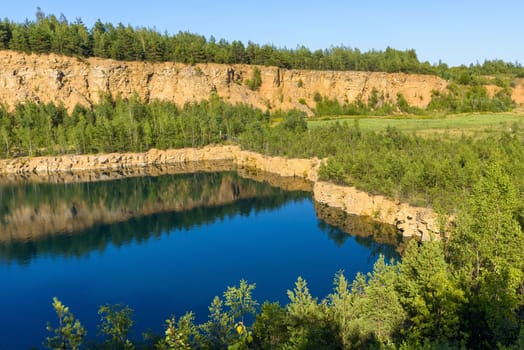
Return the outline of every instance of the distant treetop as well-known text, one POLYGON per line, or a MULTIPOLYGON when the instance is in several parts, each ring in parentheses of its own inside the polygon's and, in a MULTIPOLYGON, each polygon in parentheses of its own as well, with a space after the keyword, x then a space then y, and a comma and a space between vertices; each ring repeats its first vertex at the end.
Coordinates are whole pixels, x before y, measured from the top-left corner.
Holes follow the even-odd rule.
POLYGON ((482 64, 449 68, 445 63, 432 64, 419 61, 415 49, 399 50, 388 47, 383 51, 373 50, 363 53, 359 49, 343 46, 333 46, 328 49, 312 51, 302 45, 295 49, 281 48, 266 44, 260 45, 250 41, 247 45, 237 40, 230 42, 224 39, 217 40, 212 36, 208 39, 201 35, 185 32, 179 32, 173 35, 162 34, 153 29, 120 24, 102 23, 99 19, 91 28, 87 28, 80 18, 70 23, 64 16, 46 15, 38 7, 35 20, 17 23, 4 19, 0 24, 0 49, 8 49, 30 53, 53 53, 73 56, 111 58, 117 60, 161 62, 165 61, 191 64, 200 63, 244 64, 272 66, 288 69, 376 71, 413 73, 438 75, 446 79, 451 79, 463 84, 486 83, 477 77, 484 75, 508 75, 514 77, 524 77, 524 67, 519 63, 508 63, 501 60, 486 61, 482 64))

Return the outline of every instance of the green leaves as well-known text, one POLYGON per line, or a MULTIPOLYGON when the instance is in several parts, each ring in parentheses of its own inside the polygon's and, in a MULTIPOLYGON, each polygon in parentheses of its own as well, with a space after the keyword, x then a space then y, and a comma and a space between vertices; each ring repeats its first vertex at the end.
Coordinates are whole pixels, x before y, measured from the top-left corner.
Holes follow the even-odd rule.
POLYGON ((407 247, 403 260, 400 266, 400 273, 397 288, 403 306, 407 313, 410 323, 405 332, 408 338, 420 345, 426 338, 433 341, 448 340, 455 340, 460 338, 459 328, 460 324, 460 310, 467 301, 464 293, 451 273, 449 267, 444 258, 444 252, 441 242, 437 241, 424 242, 420 245, 413 239, 407 247))
POLYGON ((191 344, 190 337, 195 334, 196 330, 193 324, 194 314, 190 312, 186 314, 181 318, 179 319, 178 323, 175 322, 175 318, 173 315, 170 319, 166 320, 167 327, 165 331, 165 337, 155 345, 158 350, 187 350, 192 349, 191 344))
POLYGON ((210 348, 223 348, 228 347, 234 349, 242 349, 253 340, 250 327, 245 324, 245 316, 249 314, 255 315, 258 302, 252 298, 252 293, 255 288, 255 284, 250 284, 245 280, 241 279, 239 286, 229 286, 224 293, 224 302, 220 297, 216 296, 213 300, 209 308, 209 321, 200 327, 206 336, 204 342, 208 344, 210 348), (226 310, 222 309, 225 305, 226 310))
POLYGON ((457 219, 457 228, 453 231, 449 247, 450 256, 454 269, 460 273, 464 287, 471 302, 467 312, 478 315, 470 320, 468 332, 479 331, 480 336, 475 339, 478 343, 494 343, 494 338, 506 345, 512 343, 518 335, 519 327, 518 312, 523 307, 524 263, 524 234, 516 218, 518 199, 517 192, 511 180, 497 163, 487 165, 482 177, 475 186, 466 206, 457 219))
POLYGON ((107 338, 106 342, 115 348, 126 349, 135 349, 128 337, 128 333, 133 325, 132 315, 134 311, 127 306, 118 305, 111 305, 107 304, 99 307, 98 313, 101 317, 101 322, 99 326, 100 335, 105 335, 107 338))
POLYGON ((256 286, 256 284, 248 284, 247 280, 241 279, 238 287, 228 287, 224 294, 225 301, 224 305, 230 308, 229 314, 236 320, 243 322, 246 314, 256 314, 256 308, 258 305, 257 301, 252 298, 252 293, 256 286))
POLYGON ((58 324, 55 329, 50 322, 48 323, 46 329, 50 332, 56 334, 52 337, 48 337, 44 343, 47 348, 55 350, 75 350, 79 349, 86 334, 85 328, 81 324, 79 320, 75 320, 74 315, 70 312, 69 308, 63 305, 55 296, 52 304, 58 318, 58 324))
POLYGON ((247 86, 253 91, 258 91, 262 83, 261 72, 259 68, 258 67, 254 67, 251 79, 246 81, 247 86))
POLYGON ((288 290, 287 292, 290 302, 287 306, 287 311, 292 321, 298 323, 313 320, 320 314, 319 310, 320 306, 318 304, 317 298, 312 297, 307 286, 307 282, 301 277, 299 277, 295 283, 295 287, 292 291, 288 290))

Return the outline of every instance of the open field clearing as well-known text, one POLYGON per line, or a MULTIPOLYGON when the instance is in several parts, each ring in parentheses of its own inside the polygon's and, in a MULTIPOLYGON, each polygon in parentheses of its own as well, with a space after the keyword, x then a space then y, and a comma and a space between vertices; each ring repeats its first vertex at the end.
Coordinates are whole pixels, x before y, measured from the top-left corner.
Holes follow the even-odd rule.
POLYGON ((357 123, 362 130, 379 131, 384 130, 388 127, 394 127, 402 131, 414 132, 418 134, 447 133, 451 135, 474 134, 482 135, 504 130, 508 130, 516 123, 520 125, 524 123, 524 113, 501 113, 497 114, 493 113, 482 114, 478 113, 453 115, 443 116, 394 116, 376 117, 346 116, 329 119, 313 119, 308 122, 308 126, 312 128, 330 123, 340 122, 357 123))

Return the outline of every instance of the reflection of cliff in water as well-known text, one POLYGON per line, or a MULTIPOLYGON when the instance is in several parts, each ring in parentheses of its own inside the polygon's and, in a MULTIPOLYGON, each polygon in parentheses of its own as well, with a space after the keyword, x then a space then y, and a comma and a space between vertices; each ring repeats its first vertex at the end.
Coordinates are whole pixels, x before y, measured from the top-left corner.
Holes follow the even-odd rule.
MULTIPOLYGON (((254 211, 277 209, 290 201, 310 198, 311 183, 297 178, 283 178, 265 173, 251 172, 241 168, 237 171, 186 173, 177 169, 174 175, 162 175, 163 171, 152 176, 125 177, 114 180, 98 173, 95 182, 71 182, 66 178, 53 178, 51 183, 18 182, 12 181, 0 183, 0 261, 26 263, 36 256, 81 256, 97 250, 102 251, 109 243, 120 246, 133 242, 144 242, 151 238, 179 230, 185 230, 236 215, 247 215, 254 211)), ((315 203, 315 211, 320 220, 319 227, 338 245, 342 245, 350 236, 355 236, 358 243, 368 247, 377 255, 381 253, 388 258, 396 258, 395 246, 399 252, 400 237, 393 226, 381 224, 367 218, 350 215, 340 210, 315 203)), ((88 178, 94 180, 92 173, 88 178)))
POLYGON ((402 236, 394 226, 378 222, 369 217, 360 216, 349 214, 338 208, 333 208, 317 202, 314 203, 316 216, 321 220, 319 224, 322 231, 326 233, 330 239, 340 246, 352 235, 359 244, 368 247, 377 257, 380 253, 388 260, 392 258, 398 258, 398 253, 403 250, 403 245, 402 236))
POLYGON ((107 181, 61 184, 35 183, 24 183, 0 187, 1 206, 0 211, 0 260, 26 262, 35 256, 48 255, 80 256, 94 250, 102 250, 110 242, 118 246, 134 241, 140 242, 172 230, 185 229, 212 222, 232 215, 246 215, 250 212, 277 208, 290 201, 311 197, 307 191, 287 191, 264 182, 258 182, 242 178, 233 172, 218 173, 201 173, 129 178, 107 181))
POLYGON ((114 223, 157 213, 185 211, 195 208, 217 206, 231 203, 238 200, 250 198, 270 198, 297 196, 265 182, 256 182, 242 178, 232 171, 222 173, 200 173, 128 178, 108 181, 58 184, 40 183, 23 183, 0 186, 0 242, 20 240, 24 241, 37 239, 46 235, 54 235, 58 233, 71 233, 86 229, 97 224, 114 223))

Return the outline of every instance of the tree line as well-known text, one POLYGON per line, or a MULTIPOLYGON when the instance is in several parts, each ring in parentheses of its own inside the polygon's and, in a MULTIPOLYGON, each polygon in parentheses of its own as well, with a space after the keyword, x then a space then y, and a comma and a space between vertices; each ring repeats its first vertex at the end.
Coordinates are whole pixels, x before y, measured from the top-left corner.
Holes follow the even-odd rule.
POLYGON ((375 71, 432 74, 464 84, 476 85, 481 84, 494 83, 502 87, 509 87, 514 77, 524 77, 524 68, 519 62, 509 63, 499 60, 489 60, 469 66, 451 67, 444 63, 431 64, 427 61, 421 62, 413 49, 403 51, 388 47, 384 50, 372 50, 364 53, 358 49, 345 46, 333 46, 327 49, 312 51, 302 45, 294 49, 280 48, 268 44, 262 45, 249 41, 246 46, 242 41, 210 38, 188 32, 181 32, 171 35, 148 28, 119 24, 104 23, 99 20, 91 28, 87 28, 80 18, 70 23, 65 16, 47 15, 38 8, 35 20, 17 23, 4 19, 0 24, 0 49, 9 49, 30 53, 53 53, 73 56, 110 58, 117 60, 161 62, 166 61, 193 64, 198 63, 247 64, 273 66, 289 69, 375 71), (486 75, 496 76, 495 80, 482 77, 486 75))
POLYGON ((167 149, 171 148, 198 147, 237 138, 249 123, 256 121, 268 123, 270 114, 243 104, 233 105, 227 104, 214 95, 208 100, 192 103, 179 107, 170 102, 155 101, 145 104, 135 95, 128 99, 106 95, 91 109, 78 105, 69 114, 63 105, 33 103, 29 102, 17 105, 11 113, 5 106, 0 109, 0 137, 2 144, 0 157, 50 155, 72 153, 83 154, 134 151, 145 151, 152 148, 167 149))

